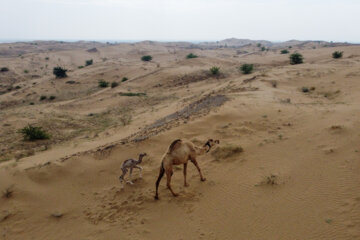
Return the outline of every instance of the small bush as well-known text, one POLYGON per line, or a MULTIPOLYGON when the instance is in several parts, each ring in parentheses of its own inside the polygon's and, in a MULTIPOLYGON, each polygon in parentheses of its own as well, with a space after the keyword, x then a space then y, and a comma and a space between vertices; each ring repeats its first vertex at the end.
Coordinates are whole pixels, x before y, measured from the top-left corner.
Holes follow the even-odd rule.
POLYGON ((127 77, 123 77, 121 81, 122 82, 124 82, 128 80, 128 78, 127 77))
POLYGON ((49 60, 49 57, 45 57, 45 60, 49 60))
POLYGON ((219 74, 220 70, 220 67, 214 66, 209 69, 211 73, 211 74, 215 75, 219 74))
POLYGON ((40 101, 42 101, 48 98, 44 95, 43 95, 41 96, 40 97, 40 101))
POLYGON ((142 56, 141 59, 143 61, 151 61, 152 60, 152 56, 148 55, 144 55, 146 56, 142 56))
POLYGON ((0 70, 0 72, 8 72, 9 70, 10 69, 6 67, 2 67, 0 70))
POLYGON ((33 105, 34 105, 34 102, 31 102, 28 104, 33 105))
POLYGON ((259 43, 258 42, 257 47, 261 47, 261 44, 259 43))
POLYGON ((85 65, 86 66, 92 65, 93 63, 93 59, 89 59, 91 60, 86 60, 85 65))
POLYGON ((25 75, 26 74, 30 72, 28 70, 24 70, 25 75))
POLYGON ((240 68, 241 71, 245 74, 250 74, 253 70, 253 64, 243 64, 240 68))
POLYGON ((54 67, 53 69, 53 73, 56 77, 57 78, 63 78, 67 77, 67 73, 66 75, 67 69, 65 69, 61 67, 54 67))
POLYGON ((107 82, 103 80, 99 80, 98 85, 99 87, 104 88, 108 87, 109 86, 109 82, 107 82))
POLYGON ((192 53, 189 54, 185 57, 188 59, 194 58, 197 58, 198 56, 192 53))
POLYGON ((267 48, 263 47, 262 46, 261 51, 265 51, 266 49, 267 48))
POLYGON ((120 96, 144 96, 147 94, 143 93, 138 93, 128 92, 126 93, 119 93, 120 96))
POLYGON ((111 88, 114 88, 118 86, 119 84, 116 82, 112 82, 111 84, 111 88))
POLYGON ((78 66, 78 69, 81 69, 85 67, 81 65, 82 66, 78 66))
POLYGON ((55 96, 53 96, 53 95, 49 97, 49 100, 53 100, 57 97, 55 96))
POLYGON ((19 86, 15 86, 15 89, 21 89, 21 86, 17 85, 19 86))
POLYGON ((40 127, 34 127, 30 125, 27 126, 19 130, 20 133, 24 135, 23 136, 24 140, 29 140, 31 141, 44 139, 48 139, 50 138, 49 134, 40 127))
POLYGON ((293 47, 291 46, 287 47, 290 49, 293 47))
POLYGON ((281 54, 288 54, 290 52, 286 49, 282 50, 281 49, 281 54))
POLYGON ((332 57, 335 59, 342 58, 343 54, 343 52, 337 51, 336 51, 332 53, 332 57))
POLYGON ((295 65, 295 64, 299 64, 303 63, 303 56, 299 53, 294 53, 290 55, 290 64, 295 65))

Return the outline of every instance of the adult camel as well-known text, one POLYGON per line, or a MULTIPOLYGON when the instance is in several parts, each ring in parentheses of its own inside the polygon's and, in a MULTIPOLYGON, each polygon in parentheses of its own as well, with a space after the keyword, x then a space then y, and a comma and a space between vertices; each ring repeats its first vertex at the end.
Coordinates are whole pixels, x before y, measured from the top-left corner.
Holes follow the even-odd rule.
POLYGON ((203 176, 200 168, 197 162, 196 157, 205 153, 209 152, 212 147, 221 142, 218 140, 209 139, 202 147, 195 146, 193 143, 179 139, 177 139, 170 144, 168 151, 164 155, 162 159, 159 176, 156 182, 156 190, 155 199, 158 199, 158 187, 161 180, 165 172, 166 173, 167 179, 167 186, 171 193, 172 193, 175 197, 179 195, 173 191, 171 185, 171 179, 173 172, 173 165, 178 165, 183 164, 184 166, 183 170, 184 178, 184 186, 189 186, 187 183, 186 178, 187 164, 189 160, 195 165, 199 173, 201 182, 207 180, 203 176))

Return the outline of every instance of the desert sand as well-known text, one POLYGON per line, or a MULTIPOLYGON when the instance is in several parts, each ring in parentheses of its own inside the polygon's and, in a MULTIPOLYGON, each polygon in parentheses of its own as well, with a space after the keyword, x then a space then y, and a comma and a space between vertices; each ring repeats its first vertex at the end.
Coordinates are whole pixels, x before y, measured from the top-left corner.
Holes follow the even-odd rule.
POLYGON ((0 44, 0 67, 7 67, 9 71, 0 73, 0 239, 102 240, 117 239, 197 239, 298 240, 360 239, 360 107, 360 45, 292 41, 278 44, 230 39, 216 43, 163 43, 147 41, 137 43, 107 44, 91 42, 66 43, 54 42, 41 42, 0 44), (182 165, 175 168, 171 187, 181 195, 175 198, 167 190, 165 176, 159 187, 159 200, 154 199, 156 180, 158 176, 161 159, 172 141, 179 138, 189 140, 200 147, 208 138, 219 139, 221 143, 209 153, 199 157, 198 162, 207 181, 201 182, 196 168, 189 162, 188 169, 188 187, 183 186, 182 165), (126 184, 122 189, 118 178, 121 174, 121 165, 127 158, 137 158, 142 151, 148 154, 143 161, 143 178, 135 168, 133 175, 134 185, 126 184), (41 127, 51 135, 50 140, 24 141, 18 130, 28 124, 41 127), (280 50, 287 48, 291 53, 298 52, 304 56, 304 64, 289 65, 289 54, 280 54, 280 50), (68 78, 56 79, 51 72, 56 65, 68 68, 68 78), (245 63, 255 64, 253 73, 245 75, 238 68, 245 63), (117 87, 99 88, 98 80, 120 83, 117 87), (211 75, 208 69, 213 66, 220 66, 220 75, 211 75), (344 51, 342 59, 332 59, 333 51, 344 51), (142 55, 151 55, 154 59, 148 63, 140 60, 142 55), (188 53, 195 53, 199 58, 185 59, 188 53), (93 59, 93 65, 83 66, 88 59, 93 59), (269 49, 262 52, 258 42, 269 49), (125 93, 136 93, 132 97, 125 93))

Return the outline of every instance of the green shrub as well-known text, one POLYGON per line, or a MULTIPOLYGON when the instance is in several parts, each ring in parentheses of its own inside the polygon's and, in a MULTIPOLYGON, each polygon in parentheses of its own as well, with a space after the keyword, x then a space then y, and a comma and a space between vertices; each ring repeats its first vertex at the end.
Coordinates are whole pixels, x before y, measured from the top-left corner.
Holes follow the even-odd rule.
POLYGON ((30 72, 28 70, 24 70, 25 75, 26 74, 30 72))
POLYGON ((114 88, 118 86, 119 84, 116 82, 112 82, 111 84, 111 88, 114 88))
POLYGON ((104 88, 108 87, 109 86, 109 82, 107 82, 103 80, 99 80, 98 85, 99 87, 104 88))
POLYGON ((78 66, 78 69, 81 69, 85 67, 81 65, 82 66, 78 66))
POLYGON ((89 59, 91 60, 86 60, 85 65, 86 66, 92 65, 93 63, 93 59, 89 59))
POLYGON ((49 100, 53 100, 57 97, 55 96, 53 96, 53 95, 49 97, 49 100))
POLYGON ((45 57, 45 60, 49 60, 49 57, 45 57))
POLYGON ((332 53, 332 57, 336 59, 341 58, 342 58, 343 54, 343 52, 337 51, 336 51, 332 53))
POLYGON ((143 93, 138 93, 128 92, 126 93, 119 93, 120 96, 144 96, 147 94, 143 93))
POLYGON ((31 102, 28 104, 33 105, 34 105, 34 102, 31 102))
POLYGON ((24 140, 29 140, 31 141, 44 139, 48 139, 50 138, 49 134, 40 127, 34 127, 30 125, 29 125, 25 127, 19 130, 19 131, 23 136, 24 140))
POLYGON ((197 58, 198 56, 192 53, 189 54, 185 57, 188 59, 194 58, 197 58))
POLYGON ((294 53, 290 55, 290 64, 295 65, 295 64, 299 64, 303 63, 303 56, 299 53, 294 53))
POLYGON ((258 42, 257 47, 261 47, 261 44, 259 43, 258 42))
POLYGON ((127 77, 123 77, 121 81, 124 82, 128 80, 128 78, 127 77))
POLYGON ((282 50, 281 49, 281 54, 288 54, 290 52, 286 49, 282 50))
POLYGON ((21 86, 17 85, 19 86, 15 86, 15 89, 21 89, 21 86))
POLYGON ((61 67, 54 67, 53 69, 53 73, 56 77, 57 78, 63 78, 67 77, 67 73, 66 75, 67 69, 65 69, 61 67))
POLYGON ((6 72, 10 70, 6 67, 2 67, 0 70, 0 72, 6 72))
POLYGON ((142 56, 141 59, 143 61, 151 61, 152 60, 152 56, 148 55, 144 55, 146 56, 142 56))
POLYGON ((291 46, 287 47, 290 49, 293 47, 291 46))
POLYGON ((266 49, 267 48, 263 47, 262 46, 261 51, 265 51, 266 49))
POLYGON ((211 73, 211 74, 215 75, 219 74, 220 70, 220 67, 214 66, 209 69, 211 73))
POLYGON ((47 97, 45 95, 41 95, 43 96, 40 96, 40 101, 42 101, 46 99, 47 97))
POLYGON ((253 64, 243 64, 240 68, 241 71, 245 74, 250 74, 253 70, 253 64))

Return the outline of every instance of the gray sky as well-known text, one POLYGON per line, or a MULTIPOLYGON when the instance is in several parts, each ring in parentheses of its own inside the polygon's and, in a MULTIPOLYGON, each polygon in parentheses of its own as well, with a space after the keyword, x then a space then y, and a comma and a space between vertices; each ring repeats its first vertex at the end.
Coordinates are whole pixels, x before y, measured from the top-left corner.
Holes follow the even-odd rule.
POLYGON ((74 40, 218 40, 232 37, 280 41, 293 39, 306 40, 318 40, 360 42, 360 0, 232 0, 1 0, 0 23, 0 39, 32 39, 45 40, 49 39, 74 40))

